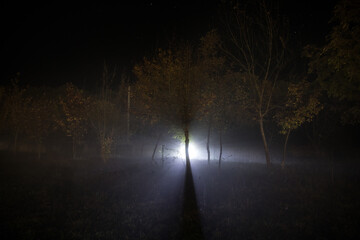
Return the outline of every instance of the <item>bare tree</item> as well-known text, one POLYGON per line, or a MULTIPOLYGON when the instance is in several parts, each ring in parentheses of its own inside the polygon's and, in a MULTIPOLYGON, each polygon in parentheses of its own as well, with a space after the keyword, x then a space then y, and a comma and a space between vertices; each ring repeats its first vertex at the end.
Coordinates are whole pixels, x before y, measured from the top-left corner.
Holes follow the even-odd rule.
POLYGON ((264 2, 257 2, 252 5, 246 5, 242 6, 238 4, 232 7, 231 14, 227 14, 225 23, 226 29, 226 34, 225 43, 223 49, 227 56, 234 71, 238 71, 242 74, 239 75, 238 82, 245 94, 242 98, 245 102, 246 110, 252 117, 252 119, 258 123, 264 147, 267 166, 271 164, 269 149, 265 132, 264 122, 268 117, 274 107, 273 100, 274 91, 285 62, 284 60, 286 47, 287 37, 283 32, 284 21, 280 19, 268 8, 264 2))

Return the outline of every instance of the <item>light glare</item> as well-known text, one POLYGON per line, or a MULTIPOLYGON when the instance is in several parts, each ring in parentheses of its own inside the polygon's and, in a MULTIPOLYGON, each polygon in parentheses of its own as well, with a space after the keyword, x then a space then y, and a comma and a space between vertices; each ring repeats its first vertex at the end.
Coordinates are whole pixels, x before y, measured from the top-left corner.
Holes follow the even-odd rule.
MULTIPOLYGON (((191 160, 198 159, 202 156, 199 155, 201 155, 199 149, 195 143, 191 142, 189 144, 189 156, 191 160)), ((179 148, 179 153, 181 158, 186 158, 185 149, 185 143, 181 143, 180 147, 179 148)))

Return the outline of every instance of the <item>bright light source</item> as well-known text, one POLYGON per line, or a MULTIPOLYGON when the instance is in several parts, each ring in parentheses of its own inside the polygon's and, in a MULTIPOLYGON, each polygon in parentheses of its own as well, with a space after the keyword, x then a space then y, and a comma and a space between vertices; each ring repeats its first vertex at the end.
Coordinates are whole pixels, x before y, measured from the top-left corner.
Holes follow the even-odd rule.
MULTIPOLYGON (((199 149, 195 143, 191 142, 189 144, 189 156, 191 160, 197 159, 201 158, 201 154, 199 150, 199 149)), ((179 150, 178 149, 181 158, 186 158, 185 149, 185 143, 181 143, 179 150)))

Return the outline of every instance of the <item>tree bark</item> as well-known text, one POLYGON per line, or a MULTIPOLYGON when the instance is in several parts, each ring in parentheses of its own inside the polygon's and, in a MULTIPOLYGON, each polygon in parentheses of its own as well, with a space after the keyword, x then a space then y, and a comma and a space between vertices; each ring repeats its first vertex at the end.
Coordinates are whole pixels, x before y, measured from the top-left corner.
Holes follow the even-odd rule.
POLYGON ((185 148, 186 162, 186 166, 190 166, 189 148, 189 131, 187 126, 184 131, 185 137, 185 148))
POLYGON ((286 135, 285 141, 284 145, 283 156, 281 164, 281 166, 284 170, 286 157, 287 145, 288 141, 291 130, 289 129, 286 135))
POLYGON ((271 165, 269 150, 267 143, 266 137, 265 135, 263 123, 263 119, 261 119, 259 120, 260 130, 263 142, 265 152, 266 160, 267 167, 270 167, 271 165))
POLYGON ((207 139, 207 147, 208 161, 208 165, 210 165, 210 138, 211 126, 211 122, 209 122, 208 130, 207 139))
POLYGON ((221 129, 219 134, 220 140, 220 146, 219 161, 219 169, 221 167, 222 153, 222 144, 223 146, 222 141, 222 133, 221 129))
POLYGON ((73 156, 73 160, 76 159, 76 141, 74 137, 72 139, 72 143, 73 147, 72 145, 73 156))
POLYGON ((39 149, 37 149, 38 153, 38 158, 40 161, 41 157, 42 143, 42 141, 40 140, 38 141, 37 142, 37 146, 38 144, 37 148, 39 149))
POLYGON ((162 159, 161 157, 162 161, 162 168, 164 165, 164 153, 165 145, 162 145, 162 151, 161 149, 162 153, 162 159))
POLYGON ((159 134, 159 135, 156 142, 153 152, 152 157, 152 161, 154 161, 155 156, 159 141, 162 135, 163 134, 159 134))
POLYGON ((128 92, 127 107, 127 143, 129 143, 130 139, 130 106, 131 96, 130 98, 131 94, 131 88, 129 84, 128 88, 128 92))
POLYGON ((19 132, 20 131, 16 130, 14 138, 14 149, 13 149, 15 156, 17 153, 18 138, 19 132))

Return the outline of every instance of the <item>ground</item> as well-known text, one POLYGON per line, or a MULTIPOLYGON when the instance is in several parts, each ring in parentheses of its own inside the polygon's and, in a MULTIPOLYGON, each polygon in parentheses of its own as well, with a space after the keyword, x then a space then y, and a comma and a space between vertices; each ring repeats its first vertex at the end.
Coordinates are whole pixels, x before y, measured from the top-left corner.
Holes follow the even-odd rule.
MULTIPOLYGON (((0 239, 182 239, 184 235, 184 196, 190 197, 185 192, 185 163, 178 159, 166 159, 164 166, 152 163, 150 158, 136 159, 112 159, 105 163, 98 159, 71 160, 59 157, 48 157, 38 161, 35 156, 16 155, 1 153, 0 164, 0 210, 1 214, 0 239)), ((360 164, 348 162, 308 162, 304 164, 291 164, 284 171, 276 164, 270 170, 262 163, 223 162, 220 170, 214 160, 209 167, 206 161, 193 161, 191 166, 202 236, 198 237, 206 239, 355 239, 360 233, 358 226, 360 219, 360 164)))

